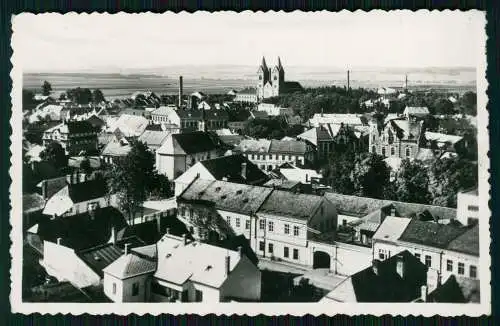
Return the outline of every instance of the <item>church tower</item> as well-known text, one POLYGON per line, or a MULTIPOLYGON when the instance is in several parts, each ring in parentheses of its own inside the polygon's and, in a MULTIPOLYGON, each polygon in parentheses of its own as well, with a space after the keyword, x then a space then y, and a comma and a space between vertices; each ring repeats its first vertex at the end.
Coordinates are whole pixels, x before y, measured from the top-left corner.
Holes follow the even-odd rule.
POLYGON ((257 72, 258 81, 257 82, 257 98, 260 99, 264 98, 264 88, 265 84, 269 81, 270 77, 270 72, 269 67, 268 69, 264 56, 257 72))
POLYGON ((278 96, 283 90, 285 78, 284 73, 285 75, 284 69, 281 63, 280 57, 278 57, 278 61, 276 66, 274 66, 271 72, 271 81, 273 89, 273 96, 278 96))

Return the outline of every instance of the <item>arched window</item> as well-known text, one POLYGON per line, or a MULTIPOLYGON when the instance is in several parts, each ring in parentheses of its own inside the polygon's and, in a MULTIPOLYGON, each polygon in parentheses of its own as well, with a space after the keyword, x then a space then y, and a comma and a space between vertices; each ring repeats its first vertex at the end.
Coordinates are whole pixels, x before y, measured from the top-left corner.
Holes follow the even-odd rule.
POLYGON ((410 157, 411 155, 411 148, 410 147, 406 147, 406 157, 410 157))
POLYGON ((386 148, 384 147, 382 147, 382 156, 384 156, 385 158, 386 154, 386 148))
POLYGON ((277 76, 275 74, 274 79, 275 80, 277 80, 277 76))
POLYGON ((372 153, 376 153, 376 146, 372 146, 372 153))
POLYGON ((395 154, 395 148, 393 147, 391 147, 391 156, 394 156, 395 154))

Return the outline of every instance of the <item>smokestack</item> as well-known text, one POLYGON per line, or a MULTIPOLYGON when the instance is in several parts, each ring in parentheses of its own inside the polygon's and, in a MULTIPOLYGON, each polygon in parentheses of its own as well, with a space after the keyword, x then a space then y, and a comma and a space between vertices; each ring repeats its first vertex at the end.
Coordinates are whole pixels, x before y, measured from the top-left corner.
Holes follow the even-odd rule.
POLYGON ((182 103, 183 91, 183 77, 181 76, 179 76, 179 100, 178 104, 179 108, 182 108, 182 104, 184 103, 182 103))
POLYGON ((67 174, 66 177, 66 183, 68 184, 72 184, 72 176, 71 174, 67 174))
POLYGON ((421 288, 421 299, 423 302, 427 302, 428 291, 428 287, 426 285, 422 285, 421 288))
POLYGON ((241 175, 245 180, 247 176, 247 164, 248 163, 245 162, 241 163, 241 175))
POLYGON ((350 88, 350 72, 351 71, 347 70, 347 89, 349 92, 350 88))
POLYGON ((183 240, 183 244, 186 245, 187 245, 187 238, 186 234, 183 234, 182 236, 183 240))
POLYGON ((130 244, 128 243, 127 242, 124 246, 124 255, 128 255, 129 251, 129 248, 130 244))
POLYGON ((226 256, 225 259, 225 274, 226 276, 229 275, 230 271, 230 256, 226 256))
POLYGON ((405 278, 405 266, 404 259, 402 255, 398 255, 397 257, 396 270, 397 274, 403 279, 405 278))

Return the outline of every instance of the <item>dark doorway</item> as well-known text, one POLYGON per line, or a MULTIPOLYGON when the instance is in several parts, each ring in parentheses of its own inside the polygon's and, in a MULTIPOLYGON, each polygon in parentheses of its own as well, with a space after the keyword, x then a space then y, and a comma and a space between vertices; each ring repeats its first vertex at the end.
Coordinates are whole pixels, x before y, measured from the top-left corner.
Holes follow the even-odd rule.
POLYGON ((313 262, 313 268, 330 268, 330 255, 324 252, 320 251, 316 251, 315 253, 314 251, 313 262))

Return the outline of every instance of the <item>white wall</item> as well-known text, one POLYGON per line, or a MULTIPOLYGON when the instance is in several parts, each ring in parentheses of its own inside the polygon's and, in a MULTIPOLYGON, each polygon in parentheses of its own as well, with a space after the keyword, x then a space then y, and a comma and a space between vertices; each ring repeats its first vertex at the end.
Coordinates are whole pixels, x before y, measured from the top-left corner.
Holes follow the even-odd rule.
POLYGON ((202 164, 198 162, 190 168, 175 180, 175 197, 179 196, 186 188, 196 177, 198 174, 200 179, 207 180, 215 180, 215 179, 202 164))
POLYGON ((145 274, 132 277, 123 280, 123 286, 122 284, 123 293, 122 291, 123 302, 145 302, 149 301, 150 283, 150 274, 145 274), (138 284, 138 288, 139 290, 137 295, 133 296, 133 286, 134 282, 138 284))
POLYGON ((217 210, 218 213, 223 220, 227 223, 229 217, 229 222, 228 224, 236 235, 244 235, 249 240, 252 232, 253 235, 254 229, 251 230, 253 220, 251 219, 249 215, 236 213, 222 210, 217 210), (246 221, 250 221, 250 228, 246 230, 246 221), (237 225, 237 218, 240 222, 239 227, 237 225))
POLYGON ((305 159, 304 155, 294 155, 270 153, 251 153, 247 152, 242 154, 247 157, 251 162, 255 164, 262 169, 262 165, 265 165, 265 171, 270 164, 273 170, 274 169, 280 166, 285 163, 289 163, 295 166, 298 159, 300 164, 304 164, 305 159))
POLYGON ((331 270, 341 275, 351 275, 356 273, 372 265, 372 249, 368 247, 365 247, 341 243, 337 243, 336 256, 332 263, 333 263, 333 267, 331 270))
POLYGON ((476 210, 476 208, 479 208, 479 203, 478 196, 472 194, 462 193, 459 192, 457 195, 457 220, 464 225, 468 225, 468 219, 471 218, 479 220, 479 210, 476 210))
POLYGON ((114 302, 119 302, 117 303, 126 302, 122 299, 124 299, 123 294, 123 282, 121 279, 117 278, 116 277, 106 273, 104 273, 104 279, 103 283, 104 291, 105 295, 114 302), (116 289, 115 293, 113 293, 113 284, 115 284, 116 289))
POLYGON ((202 292, 203 294, 201 302, 210 303, 215 303, 220 302, 221 295, 220 294, 220 290, 212 287, 197 283, 193 282, 189 282, 193 284, 193 289, 189 291, 190 302, 195 302, 195 291, 198 290, 202 292))
POLYGON ((442 264, 441 273, 443 282, 452 274, 457 276, 470 278, 470 267, 471 265, 476 267, 476 275, 475 279, 479 279, 480 267, 479 257, 450 251, 444 251, 442 257, 442 264), (459 275, 458 271, 458 263, 464 263, 464 273, 459 275), (450 271, 447 270, 447 260, 452 260, 452 270, 450 271))
POLYGON ((228 277, 221 287, 220 292, 221 299, 229 297, 238 298, 255 301, 260 300, 261 292, 261 272, 246 256, 242 256, 236 267, 231 271, 228 277))
POLYGON ((99 285, 100 281, 100 276, 88 266, 78 257, 73 249, 52 242, 44 241, 44 247, 43 260, 42 264, 45 268, 48 274, 55 277, 60 281, 68 281, 78 287, 81 288, 93 285, 99 285))

